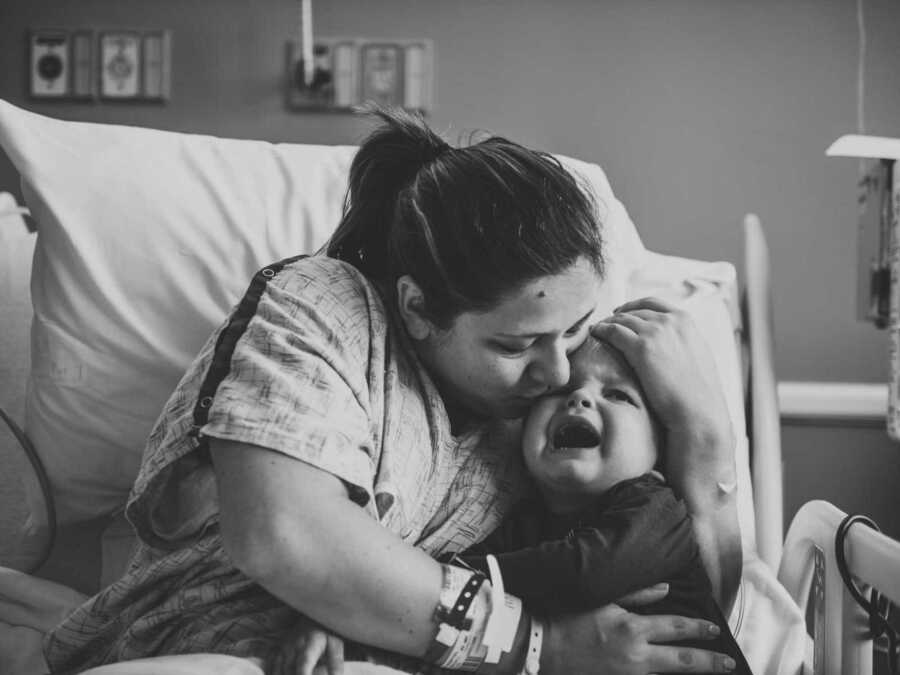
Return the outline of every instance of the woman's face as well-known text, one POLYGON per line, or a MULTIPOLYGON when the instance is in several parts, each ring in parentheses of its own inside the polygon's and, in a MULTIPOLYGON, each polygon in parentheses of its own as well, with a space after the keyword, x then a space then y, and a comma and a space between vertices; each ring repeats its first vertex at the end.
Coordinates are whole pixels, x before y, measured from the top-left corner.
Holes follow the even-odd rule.
POLYGON ((565 385, 569 379, 569 362, 566 356, 585 341, 595 310, 601 302, 601 279, 587 259, 581 259, 563 273, 529 282, 488 312, 466 312, 457 317, 447 331, 432 328, 427 338, 417 341, 420 356, 429 368, 448 404, 461 406, 481 416, 507 418, 516 418, 524 415, 538 396, 565 385))

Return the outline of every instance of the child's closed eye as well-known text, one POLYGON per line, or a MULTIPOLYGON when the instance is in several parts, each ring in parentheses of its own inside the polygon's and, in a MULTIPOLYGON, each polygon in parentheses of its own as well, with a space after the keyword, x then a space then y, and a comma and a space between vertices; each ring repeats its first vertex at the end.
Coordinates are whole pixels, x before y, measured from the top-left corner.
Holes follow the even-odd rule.
POLYGON ((608 388, 604 390, 604 396, 609 400, 636 405, 635 398, 628 392, 624 390, 615 388, 608 388))

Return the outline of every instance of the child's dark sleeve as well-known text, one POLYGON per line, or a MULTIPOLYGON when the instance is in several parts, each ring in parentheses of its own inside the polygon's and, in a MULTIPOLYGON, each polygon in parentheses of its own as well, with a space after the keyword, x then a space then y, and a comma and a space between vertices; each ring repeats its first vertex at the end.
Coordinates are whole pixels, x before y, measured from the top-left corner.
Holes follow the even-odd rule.
POLYGON ((650 586, 673 576, 698 554, 685 508, 663 484, 641 484, 641 489, 618 490, 616 497, 563 537, 542 542, 535 538, 519 549, 510 548, 510 533, 528 531, 521 525, 507 527, 503 535, 493 538, 504 548, 490 551, 491 539, 461 555, 462 561, 485 571, 484 555, 493 552, 499 563, 506 590, 522 599, 529 608, 542 613, 556 613, 589 609, 613 602, 629 592, 650 586))

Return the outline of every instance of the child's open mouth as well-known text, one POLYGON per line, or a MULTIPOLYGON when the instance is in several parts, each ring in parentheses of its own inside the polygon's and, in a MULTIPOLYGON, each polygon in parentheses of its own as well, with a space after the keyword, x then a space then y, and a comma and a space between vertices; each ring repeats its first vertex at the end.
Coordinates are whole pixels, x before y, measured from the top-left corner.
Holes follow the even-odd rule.
POLYGON ((570 417, 559 426, 554 433, 552 441, 554 450, 575 449, 592 448, 598 446, 601 440, 600 435, 591 423, 585 419, 578 417, 570 417))

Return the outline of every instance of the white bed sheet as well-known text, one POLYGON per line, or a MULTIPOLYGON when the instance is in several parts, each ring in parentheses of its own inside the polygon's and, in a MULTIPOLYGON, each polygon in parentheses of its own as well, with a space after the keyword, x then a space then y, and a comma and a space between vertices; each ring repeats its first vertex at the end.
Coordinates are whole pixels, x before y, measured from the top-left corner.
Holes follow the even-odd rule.
MULTIPOLYGON (((802 614, 787 592, 777 581, 773 572, 754 555, 745 559, 741 590, 729 623, 755 675, 796 675, 802 671, 808 640, 802 614)), ((42 636, 73 608, 84 600, 85 596, 64 586, 5 568, 0 568, 0 673, 7 675, 43 675, 47 671, 41 648, 42 636)), ((86 671, 91 675, 263 675, 262 669, 252 660, 209 654, 157 657, 100 667, 86 671)), ((349 664, 344 672, 348 675, 389 675, 397 671, 368 664, 349 664)))

